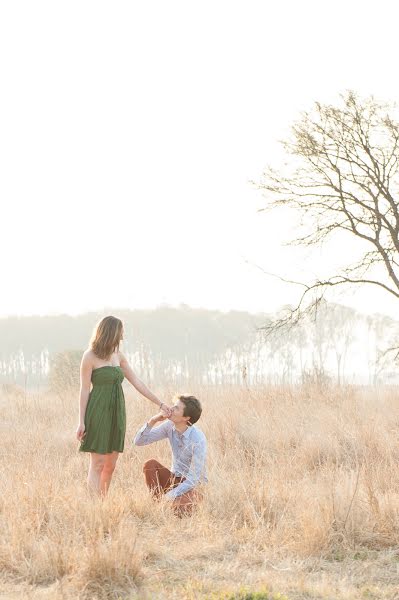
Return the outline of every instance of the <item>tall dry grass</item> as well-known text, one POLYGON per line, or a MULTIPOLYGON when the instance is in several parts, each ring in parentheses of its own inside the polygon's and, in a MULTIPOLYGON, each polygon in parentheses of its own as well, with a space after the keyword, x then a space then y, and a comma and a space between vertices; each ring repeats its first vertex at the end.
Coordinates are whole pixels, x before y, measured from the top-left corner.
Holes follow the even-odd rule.
MULTIPOLYGON (((149 498, 141 475, 142 462, 153 455, 169 465, 170 453, 167 441, 139 449, 130 444, 136 430, 152 413, 152 404, 127 390, 128 426, 125 451, 118 463, 110 493, 105 501, 92 500, 85 489, 88 456, 78 452, 74 436, 77 414, 77 399, 44 394, 24 396, 7 387, 0 401, 1 462, 0 483, 0 569, 3 594, 0 598, 26 597, 37 598, 202 598, 220 590, 227 594, 247 585, 250 590, 265 584, 273 592, 285 592, 289 598, 392 598, 398 581, 399 501, 399 406, 397 390, 336 389, 338 390, 222 388, 193 390, 203 401, 204 413, 199 423, 209 442, 209 483, 203 507, 190 519, 176 519, 165 504, 153 505, 149 498)), ((173 390, 157 390, 164 399, 173 390)))

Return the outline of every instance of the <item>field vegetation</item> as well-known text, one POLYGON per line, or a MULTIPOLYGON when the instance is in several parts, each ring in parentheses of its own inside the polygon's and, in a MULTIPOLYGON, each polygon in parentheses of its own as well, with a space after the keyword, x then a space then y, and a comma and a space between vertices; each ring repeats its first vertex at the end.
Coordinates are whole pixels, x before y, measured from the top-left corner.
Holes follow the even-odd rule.
MULTIPOLYGON (((4 388, 0 401, 1 461, 0 487, 0 599, 29 598, 33 600, 90 599, 184 599, 207 598, 215 600, 390 599, 398 598, 399 566, 399 401, 397 389, 314 387, 262 387, 220 386, 180 390, 195 392, 203 401, 204 412, 199 424, 209 441, 208 473, 209 479, 205 500, 199 512, 191 518, 174 518, 166 504, 153 505, 148 496, 141 473, 142 461, 154 456, 169 465, 170 451, 166 442, 143 448, 132 447, 131 440, 138 427, 152 414, 152 404, 127 388, 128 428, 125 451, 118 463, 110 493, 104 501, 91 499, 85 485, 88 456, 80 453, 74 435, 77 416, 77 397, 50 393, 35 394, 10 386, 4 388)), ((165 388, 153 390, 166 400, 177 390, 165 388)))

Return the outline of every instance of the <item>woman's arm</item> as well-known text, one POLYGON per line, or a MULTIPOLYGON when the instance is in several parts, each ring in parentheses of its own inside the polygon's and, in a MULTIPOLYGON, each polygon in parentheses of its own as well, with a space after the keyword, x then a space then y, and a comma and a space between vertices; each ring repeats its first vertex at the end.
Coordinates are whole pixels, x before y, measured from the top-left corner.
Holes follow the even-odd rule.
POLYGON ((79 422, 76 434, 79 441, 83 439, 85 431, 85 424, 84 424, 86 409, 91 387, 91 378, 93 366, 90 356, 87 351, 83 355, 80 367, 80 387, 79 410, 79 422))
POLYGON ((136 389, 140 393, 156 405, 161 408, 163 405, 164 409, 166 406, 144 383, 133 371, 128 362, 125 356, 120 352, 119 353, 120 365, 125 377, 136 389))

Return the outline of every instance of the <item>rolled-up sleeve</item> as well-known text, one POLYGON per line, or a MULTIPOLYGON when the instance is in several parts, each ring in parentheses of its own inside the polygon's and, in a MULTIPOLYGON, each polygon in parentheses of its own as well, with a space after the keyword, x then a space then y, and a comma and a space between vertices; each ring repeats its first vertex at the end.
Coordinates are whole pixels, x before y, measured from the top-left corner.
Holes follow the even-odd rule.
POLYGON ((170 421, 164 421, 158 426, 154 427, 150 427, 147 423, 142 427, 138 430, 133 441, 134 445, 141 446, 147 445, 160 440, 168 437, 168 430, 170 426, 170 421))
POLYGON ((206 441, 205 439, 200 442, 195 443, 193 446, 193 453, 189 471, 185 478, 185 480, 176 487, 165 494, 166 499, 173 500, 191 490, 201 481, 205 471, 206 455, 207 448, 206 445, 206 441))

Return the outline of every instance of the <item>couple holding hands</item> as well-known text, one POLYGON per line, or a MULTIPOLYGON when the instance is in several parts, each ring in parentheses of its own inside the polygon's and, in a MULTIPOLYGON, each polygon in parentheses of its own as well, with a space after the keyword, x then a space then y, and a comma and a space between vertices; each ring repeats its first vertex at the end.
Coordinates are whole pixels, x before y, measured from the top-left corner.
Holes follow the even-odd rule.
POLYGON ((98 323, 94 330, 89 349, 84 352, 81 363, 80 374, 79 424, 75 435, 80 442, 80 451, 91 453, 88 480, 89 488, 100 495, 105 495, 109 487, 119 454, 123 452, 126 427, 125 401, 121 382, 125 378, 144 396, 159 407, 159 412, 140 428, 134 439, 134 445, 144 446, 168 437, 172 452, 172 465, 170 470, 154 459, 144 462, 143 471, 146 483, 154 499, 166 498, 170 502, 175 513, 179 516, 190 514, 202 497, 201 487, 206 481, 206 439, 202 431, 193 425, 200 419, 202 409, 199 400, 191 395, 177 395, 173 406, 168 406, 159 400, 135 374, 119 348, 123 335, 123 322, 114 316, 107 316, 98 323))

